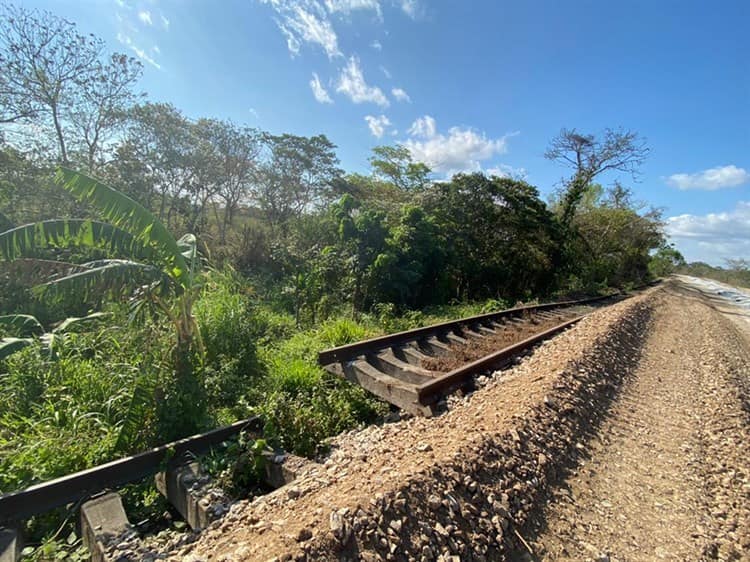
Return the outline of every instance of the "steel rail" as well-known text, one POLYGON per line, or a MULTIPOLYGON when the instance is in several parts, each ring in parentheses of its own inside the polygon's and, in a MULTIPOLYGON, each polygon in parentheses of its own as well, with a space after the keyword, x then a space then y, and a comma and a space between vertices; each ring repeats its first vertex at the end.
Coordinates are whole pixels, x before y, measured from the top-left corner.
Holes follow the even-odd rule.
POLYGON ((257 433, 260 429, 260 418, 254 417, 233 424, 171 442, 144 452, 71 474, 49 481, 37 484, 23 490, 8 493, 0 496, 0 523, 9 523, 26 519, 64 505, 82 500, 106 489, 115 489, 159 472, 173 459, 182 459, 189 454, 199 454, 247 429, 257 433))
POLYGON ((344 362, 366 354, 426 338, 430 336, 447 332, 465 325, 480 324, 509 317, 520 315, 526 312, 541 311, 582 305, 622 296, 622 292, 615 294, 584 299, 518 307, 479 315, 418 328, 378 337, 321 351, 318 356, 318 363, 323 366, 338 362, 344 362))
POLYGON ((416 387, 417 398, 420 403, 426 406, 437 402, 445 391, 464 382, 471 376, 481 371, 509 360, 540 342, 564 330, 583 319, 585 314, 564 322, 545 331, 535 334, 530 337, 450 371, 440 377, 416 387))

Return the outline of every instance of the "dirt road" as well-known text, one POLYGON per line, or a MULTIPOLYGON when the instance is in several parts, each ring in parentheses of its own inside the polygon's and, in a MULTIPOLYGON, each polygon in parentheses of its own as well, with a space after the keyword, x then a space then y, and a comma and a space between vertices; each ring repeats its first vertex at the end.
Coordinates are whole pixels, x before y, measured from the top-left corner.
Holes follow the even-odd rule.
MULTIPOLYGON (((641 360, 619 396, 596 437, 587 444, 586 453, 574 474, 554 492, 554 499, 542 515, 534 518, 539 531, 530 544, 538 560, 699 560, 703 559, 750 560, 750 437, 748 413, 750 378, 747 343, 728 317, 714 307, 715 303, 690 288, 671 286, 659 295, 650 337, 646 341, 641 360)), ((738 325, 742 326, 741 311, 724 306, 722 310, 738 317, 738 325)))

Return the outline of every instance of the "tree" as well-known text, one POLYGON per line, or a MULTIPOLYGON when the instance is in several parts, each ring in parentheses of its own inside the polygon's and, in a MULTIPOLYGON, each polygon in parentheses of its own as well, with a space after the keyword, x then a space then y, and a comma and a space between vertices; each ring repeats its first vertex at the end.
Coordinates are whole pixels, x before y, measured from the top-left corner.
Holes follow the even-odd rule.
POLYGON ((551 287, 555 279, 553 272, 558 262, 560 233, 558 221, 539 198, 537 190, 524 182, 508 178, 488 177, 480 173, 468 174, 457 174, 451 181, 435 184, 427 194, 425 206, 440 230, 440 243, 447 251, 445 274, 450 294, 458 298, 517 298, 546 291, 551 287))
POLYGON ((249 199, 254 179, 257 175, 258 159, 260 152, 260 135, 256 130, 248 127, 241 127, 229 122, 214 120, 200 119, 197 124, 199 135, 211 148, 214 161, 213 165, 216 182, 215 201, 214 207, 219 228, 221 244, 225 243, 228 229, 232 226, 235 214, 241 201, 249 199), (224 207, 220 212, 217 204, 219 200, 224 207))
POLYGON ((144 205, 155 210, 159 220, 174 228, 177 217, 180 213, 179 200, 186 195, 188 187, 194 180, 195 171, 193 158, 196 148, 196 138, 190 122, 182 113, 171 104, 159 103, 146 103, 130 109, 128 120, 128 134, 124 142, 118 149, 118 157, 114 164, 115 173, 122 178, 123 186, 138 186, 144 205))
POLYGON ((607 128, 600 136, 579 134, 575 129, 563 129, 550 143, 545 154, 546 158, 573 169, 573 176, 565 181, 561 209, 561 217, 564 225, 569 225, 586 190, 596 177, 607 171, 616 171, 628 173, 635 178, 649 151, 644 139, 632 131, 615 130, 607 128))
POLYGON ((88 169, 92 171, 97 169, 99 165, 97 159, 109 146, 114 135, 126 119, 127 110, 135 101, 137 97, 131 89, 141 76, 142 66, 140 62, 126 55, 114 53, 106 64, 97 62, 91 72, 91 76, 79 85, 80 90, 69 111, 69 117, 75 132, 75 140, 81 144, 85 156, 84 160, 88 169))
POLYGON ((750 271, 750 261, 741 257, 736 259, 727 259, 725 260, 727 268, 733 271, 740 272, 746 272, 750 271))
POLYGON ((395 146, 377 146, 372 149, 374 155, 369 159, 373 176, 378 180, 390 182, 402 191, 419 191, 428 185, 428 177, 431 172, 430 168, 422 162, 414 162, 408 148, 401 145, 395 146))
POLYGON ((672 244, 663 244, 651 257, 649 265, 649 271, 656 277, 663 277, 673 273, 679 268, 684 267, 686 264, 684 257, 672 244))
POLYGON ((630 283, 641 283, 648 278, 650 268, 651 252, 664 244, 663 225, 660 211, 656 209, 644 209, 642 205, 633 202, 631 191, 618 183, 605 192, 599 185, 591 184, 583 196, 580 207, 571 225, 575 235, 569 242, 568 250, 575 274, 585 289, 592 289, 601 284, 620 286, 630 283))
POLYGON ((423 208, 412 205, 405 205, 401 210, 399 221, 391 228, 387 241, 387 249, 377 257, 373 267, 373 276, 374 281, 373 298, 379 302, 391 302, 395 304, 412 308, 424 306, 435 302, 435 297, 440 295, 439 286, 441 280, 445 259, 445 249, 435 241, 439 239, 439 232, 432 217, 428 216, 423 208))
POLYGON ((52 173, 48 167, 35 161, 31 156, 8 144, 0 144, 0 213, 5 219, 0 218, 0 231, 5 230, 3 223, 7 227, 50 218, 71 212, 77 204, 73 198, 55 186, 51 180, 52 173))
POLYGON ((348 278, 351 282, 349 293, 353 314, 371 304, 371 291, 376 263, 388 250, 388 229, 385 223, 385 214, 380 211, 360 208, 360 203, 348 194, 330 207, 331 216, 336 224, 340 243, 344 249, 349 270, 348 278))
POLYGON ((104 55, 104 41, 91 35, 86 36, 79 33, 73 23, 55 16, 48 12, 31 11, 8 4, 0 5, 0 122, 12 122, 33 120, 36 125, 51 125, 58 149, 58 158, 64 165, 69 162, 71 143, 81 142, 85 149, 87 165, 93 169, 96 155, 106 138, 106 133, 119 118, 122 110, 130 104, 133 98, 132 87, 140 76, 141 63, 123 54, 114 54, 107 62, 101 62, 104 55), (70 139, 69 129, 76 129, 76 134, 70 139))
POLYGON ((259 169, 255 183, 254 197, 264 214, 272 230, 276 231, 280 226, 283 231, 287 222, 316 207, 329 197, 334 181, 341 176, 338 159, 335 154, 335 145, 324 135, 305 137, 286 134, 278 136, 267 134, 262 138, 268 155, 259 169))
POLYGON ((61 167, 55 177, 56 183, 80 200, 98 209, 109 222, 100 222, 89 219, 57 219, 28 224, 0 233, 0 257, 9 261, 28 256, 35 257, 40 250, 74 247, 104 250, 113 257, 77 264, 70 264, 68 273, 48 280, 36 287, 37 292, 47 295, 73 294, 83 298, 93 293, 132 296, 134 317, 149 307, 165 316, 173 326, 176 340, 173 355, 175 378, 164 392, 163 407, 171 411, 172 419, 165 438, 184 436, 199 429, 205 414, 205 400, 200 372, 195 367, 202 354, 199 329, 192 313, 192 306, 200 286, 200 260, 195 237, 191 234, 176 240, 162 223, 146 209, 125 195, 85 175, 61 167))

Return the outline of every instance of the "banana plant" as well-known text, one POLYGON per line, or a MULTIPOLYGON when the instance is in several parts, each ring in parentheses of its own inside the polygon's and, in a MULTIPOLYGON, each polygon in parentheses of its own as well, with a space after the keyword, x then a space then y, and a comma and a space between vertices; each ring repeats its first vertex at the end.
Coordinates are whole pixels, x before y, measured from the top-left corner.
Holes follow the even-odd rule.
MULTIPOLYGON (((203 401, 202 384, 194 371, 195 359, 202 361, 203 352, 199 329, 192 312, 193 303, 200 289, 201 279, 196 237, 189 233, 177 240, 150 211, 126 195, 87 175, 62 167, 57 169, 54 182, 80 201, 96 209, 104 220, 66 218, 42 221, 13 228, 0 233, 0 257, 6 260, 34 257, 40 252, 71 247, 98 249, 117 257, 69 265, 66 274, 49 279, 33 288, 40 295, 72 294, 84 297, 94 294, 130 295, 134 314, 149 306, 162 313, 173 326, 176 340, 173 354, 175 378, 172 391, 175 396, 181 396, 175 408, 186 407, 185 416, 198 417, 203 401)), ((184 420, 184 431, 194 430, 196 421, 184 420)))
POLYGON ((71 327, 82 323, 86 323, 104 317, 107 313, 97 312, 83 317, 69 317, 60 323, 50 331, 46 331, 42 325, 34 316, 22 314, 6 315, 0 316, 0 326, 6 334, 11 332, 14 336, 7 336, 0 339, 0 360, 4 359, 37 341, 41 342, 43 349, 54 359, 57 348, 65 334, 71 327))

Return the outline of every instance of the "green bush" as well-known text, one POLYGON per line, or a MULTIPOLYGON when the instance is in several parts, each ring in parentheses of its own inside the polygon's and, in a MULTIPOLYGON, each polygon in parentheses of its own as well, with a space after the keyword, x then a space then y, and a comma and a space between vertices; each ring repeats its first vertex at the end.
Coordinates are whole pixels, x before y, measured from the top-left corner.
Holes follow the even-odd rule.
MULTIPOLYGON (((156 378, 159 362, 146 342, 136 331, 120 328, 106 328, 90 334, 71 334, 58 346, 56 356, 52 357, 38 345, 32 346, 8 358, 0 370, 0 409, 0 490, 9 491, 110 460, 115 453, 115 446, 131 403, 131 394, 136 380, 140 377, 156 378)), ((153 419, 139 419, 138 447, 143 448, 153 440, 153 419)))
POLYGON ((235 405, 239 394, 263 374, 263 368, 258 360, 256 352, 256 342, 261 334, 266 331, 267 325, 263 318, 258 320, 253 313, 249 297, 240 284, 228 275, 216 273, 210 276, 201 296, 194 306, 194 312, 199 325, 205 353, 203 369, 209 410, 224 408, 230 408, 235 405))
POLYGON ((324 450, 326 439, 359 425, 371 422, 387 413, 388 406, 367 394, 363 389, 327 373, 320 372, 318 384, 309 386, 298 386, 292 389, 273 390, 265 395, 263 402, 258 405, 256 411, 265 420, 264 433, 267 439, 286 450, 303 456, 312 457, 324 450))
POLYGON ((264 434, 270 443, 300 455, 313 456, 320 451, 325 439, 363 423, 371 422, 387 412, 388 406, 371 396, 361 388, 324 371, 317 364, 317 353, 323 349, 360 340, 376 333, 373 329, 345 318, 325 321, 319 328, 296 333, 286 340, 271 342, 259 351, 267 372, 262 382, 247 394, 246 401, 249 410, 261 416, 265 421, 264 434))

